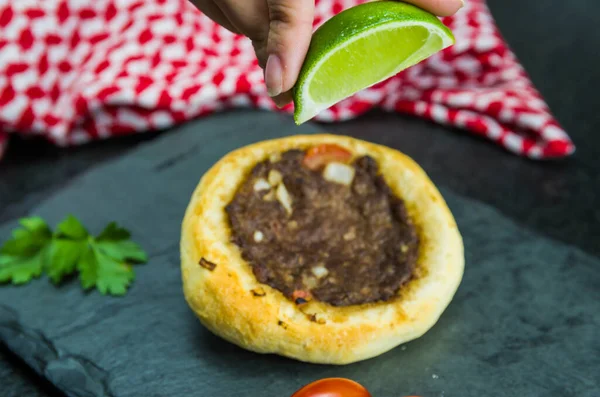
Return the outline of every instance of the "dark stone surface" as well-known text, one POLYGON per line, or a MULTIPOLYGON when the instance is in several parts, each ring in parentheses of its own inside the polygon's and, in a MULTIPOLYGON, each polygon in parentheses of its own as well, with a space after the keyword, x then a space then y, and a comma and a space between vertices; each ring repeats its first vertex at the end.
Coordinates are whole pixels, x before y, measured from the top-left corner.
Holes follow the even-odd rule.
MULTIPOLYGON (((596 256, 600 256, 600 160, 600 115, 597 96, 600 89, 596 65, 600 62, 600 33, 594 21, 600 12, 600 3, 595 0, 547 0, 542 2, 530 0, 489 0, 490 7, 503 33, 560 121, 574 139, 578 149, 576 155, 567 161, 552 163, 533 163, 507 154, 486 142, 469 136, 461 131, 452 131, 421 121, 394 115, 384 115, 375 112, 358 120, 329 127, 331 131, 353 135, 399 147, 418 161, 437 183, 442 183, 456 192, 490 204, 506 215, 537 232, 579 247, 596 256)), ((71 150, 59 150, 42 143, 13 141, 6 161, 0 163, 0 222, 23 215, 41 200, 66 184, 75 176, 90 167, 126 153, 142 141, 154 138, 155 133, 94 144, 71 150)), ((0 348, 0 385, 11 385, 15 396, 51 396, 54 392, 39 381, 22 363, 0 348)))
MULTIPOLYGON (((150 262, 136 268, 137 278, 128 295, 122 298, 104 297, 96 293, 83 293, 75 281, 58 288, 41 279, 25 287, 0 288, 0 339, 37 372, 70 396, 172 396, 196 390, 195 395, 245 396, 249 393, 270 397, 288 396, 300 386, 320 377, 340 376, 355 379, 368 387, 374 396, 415 395, 434 397, 448 395, 501 397, 509 390, 514 394, 534 397, 550 395, 593 397, 600 393, 600 385, 595 369, 600 366, 600 341, 596 338, 600 309, 600 259, 571 246, 534 234, 490 207, 452 193, 443 182, 437 182, 455 216, 465 242, 467 268, 459 292, 437 325, 424 337, 374 359, 343 367, 309 365, 278 357, 249 353, 213 336, 198 323, 183 299, 179 261, 180 222, 191 194, 202 174, 221 156, 242 145, 295 132, 312 132, 315 128, 305 125, 293 131, 290 118, 272 114, 235 112, 191 124, 72 180, 67 186, 40 202, 33 211, 54 225, 68 213, 75 213, 91 231, 97 231, 114 218, 131 230, 136 241, 149 251, 150 262)), ((0 225, 0 236, 7 236, 15 222, 0 225)))

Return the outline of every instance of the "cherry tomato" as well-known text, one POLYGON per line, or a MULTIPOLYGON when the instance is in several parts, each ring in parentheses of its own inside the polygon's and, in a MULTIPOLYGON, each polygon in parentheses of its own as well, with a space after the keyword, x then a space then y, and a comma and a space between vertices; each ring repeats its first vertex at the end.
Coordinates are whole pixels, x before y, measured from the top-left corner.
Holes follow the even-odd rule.
POLYGON ((348 162, 351 159, 352 155, 349 151, 336 144, 321 144, 308 150, 303 160, 303 165, 312 170, 316 170, 333 161, 344 163, 348 162))
POLYGON ((372 397, 365 387, 354 381, 343 378, 325 378, 311 383, 303 387, 294 393, 291 397, 372 397))

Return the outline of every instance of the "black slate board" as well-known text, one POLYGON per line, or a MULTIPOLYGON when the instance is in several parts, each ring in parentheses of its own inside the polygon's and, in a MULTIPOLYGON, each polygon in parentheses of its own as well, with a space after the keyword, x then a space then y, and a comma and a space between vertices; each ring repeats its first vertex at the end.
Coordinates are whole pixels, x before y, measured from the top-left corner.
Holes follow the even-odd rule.
MULTIPOLYGON (((590 397, 600 395, 600 344, 596 334, 600 321, 600 260, 571 247, 530 233, 488 207, 440 188, 457 220, 465 241, 467 268, 457 296, 435 327, 424 337, 374 359, 343 367, 309 365, 274 356, 259 355, 241 350, 211 335, 199 324, 182 298, 178 248, 180 224, 187 202, 202 173, 228 151, 245 144, 290 133, 310 133, 318 130, 311 126, 295 127, 287 116, 239 111, 192 123, 80 177, 32 211, 54 224, 68 213, 77 214, 95 233, 110 220, 117 220, 133 231, 134 236, 151 254, 149 263, 137 268, 137 279, 126 298, 109 298, 95 293, 84 294, 75 281, 58 289, 41 279, 25 287, 0 287, 0 340, 68 396, 244 396, 285 397, 310 380, 332 376, 350 377, 366 385, 376 397, 398 397, 412 393, 425 397, 521 395, 531 397, 548 395, 590 397)), ((0 226, 0 239, 4 240, 16 223, 0 226)), ((10 390, 2 389, 0 395, 11 396, 10 390)))

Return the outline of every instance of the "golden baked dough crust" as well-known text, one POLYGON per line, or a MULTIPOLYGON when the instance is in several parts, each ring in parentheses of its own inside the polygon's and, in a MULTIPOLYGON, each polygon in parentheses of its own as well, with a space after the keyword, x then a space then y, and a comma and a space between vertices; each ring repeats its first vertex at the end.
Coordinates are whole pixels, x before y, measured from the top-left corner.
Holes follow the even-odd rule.
POLYGON ((217 335, 241 347, 255 352, 276 354, 307 362, 327 364, 346 364, 375 357, 403 343, 420 337, 433 326, 451 301, 461 281, 464 268, 463 242, 453 216, 438 190, 422 169, 412 159, 393 149, 344 136, 322 134, 295 136, 260 142, 229 153, 214 165, 201 179, 192 196, 182 224, 181 249, 181 265, 183 288, 186 301, 205 327, 217 335), (315 300, 299 307, 277 290, 256 280, 250 265, 242 259, 239 248, 230 241, 231 232, 225 207, 233 198, 238 187, 257 163, 290 149, 304 149, 323 143, 335 143, 358 155, 371 155, 378 163, 382 174, 393 192, 404 201, 419 234, 420 247, 414 279, 400 289, 398 296, 384 302, 342 307, 335 307, 315 300), (203 259, 217 265, 212 271, 198 264, 203 259))

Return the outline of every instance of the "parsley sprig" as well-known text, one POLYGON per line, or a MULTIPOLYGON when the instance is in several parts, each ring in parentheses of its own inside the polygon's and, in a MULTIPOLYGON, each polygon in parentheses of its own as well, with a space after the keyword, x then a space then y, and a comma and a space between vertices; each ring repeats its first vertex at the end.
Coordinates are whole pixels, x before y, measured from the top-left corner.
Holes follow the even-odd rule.
POLYGON ((147 255, 139 245, 130 240, 131 234, 112 221, 97 237, 91 235, 77 218, 69 214, 53 231, 41 217, 28 217, 20 220, 21 227, 13 230, 11 238, 0 249, 0 283, 11 283, 15 285, 27 284, 32 280, 41 276, 44 271, 55 286, 62 282, 65 278, 78 273, 81 286, 85 291, 96 287, 101 294, 123 296, 136 276, 131 264, 148 262, 147 255))

